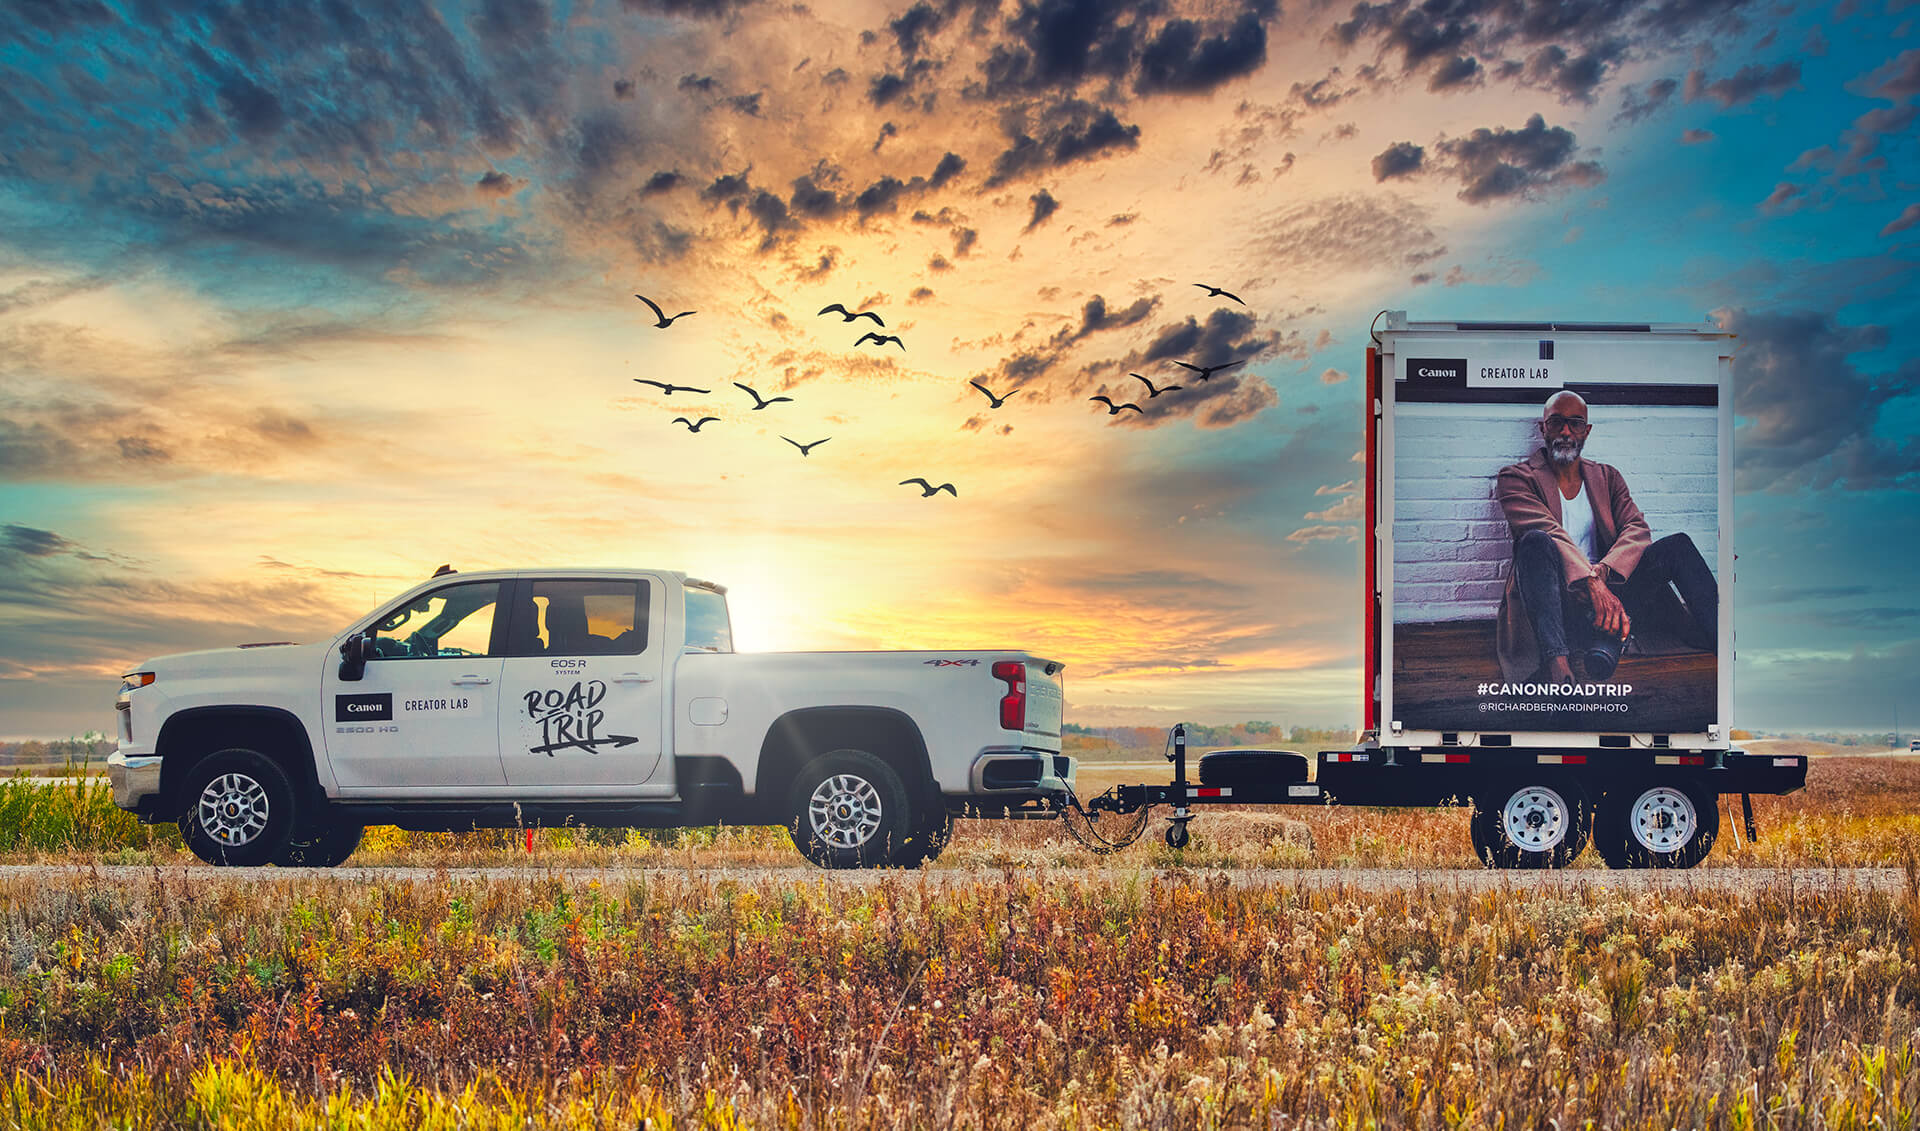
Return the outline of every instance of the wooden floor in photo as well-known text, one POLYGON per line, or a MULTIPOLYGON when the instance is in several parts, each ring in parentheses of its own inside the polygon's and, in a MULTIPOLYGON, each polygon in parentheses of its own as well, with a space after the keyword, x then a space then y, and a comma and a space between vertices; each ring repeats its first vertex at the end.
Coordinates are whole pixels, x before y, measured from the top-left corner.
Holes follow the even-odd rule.
MULTIPOLYGON (((1394 717, 1409 729, 1454 729, 1471 731, 1587 729, 1614 732, 1696 732, 1716 720, 1716 657, 1711 653, 1690 650, 1667 637, 1638 638, 1608 682, 1632 684, 1631 713, 1583 712, 1549 715, 1530 712, 1480 711, 1479 683, 1504 681, 1497 658, 1495 621, 1480 621, 1394 625, 1394 717)), ((1575 675, 1584 682, 1588 677, 1576 659, 1575 675)))

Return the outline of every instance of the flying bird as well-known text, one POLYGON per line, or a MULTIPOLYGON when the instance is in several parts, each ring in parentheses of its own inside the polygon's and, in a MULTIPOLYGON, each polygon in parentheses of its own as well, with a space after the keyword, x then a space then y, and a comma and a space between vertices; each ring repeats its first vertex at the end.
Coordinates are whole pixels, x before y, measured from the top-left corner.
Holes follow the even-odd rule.
POLYGON ((1195 286, 1205 289, 1208 293, 1208 297, 1225 297, 1243 306, 1248 305, 1236 295, 1217 287, 1202 283, 1194 283, 1195 286))
POLYGON ((674 422, 685 424, 691 433, 698 433, 705 423, 718 420, 721 418, 710 416, 703 416, 697 421, 690 421, 685 417, 674 417, 674 422))
POLYGON ((923 497, 930 497, 936 494, 941 490, 946 490, 957 498, 957 491, 951 483, 944 483, 936 487, 924 478, 917 477, 903 481, 898 485, 919 484, 923 489, 923 497))
POLYGON ((782 439, 799 449, 803 457, 809 454, 810 450, 826 442, 830 437, 821 440, 806 444, 802 444, 782 435, 782 439))
POLYGON ((1089 400, 1103 403, 1107 405, 1107 411, 1109 416, 1118 415, 1122 410, 1131 409, 1145 415, 1138 405, 1129 402, 1116 405, 1107 397, 1103 395, 1098 395, 1089 398, 1089 400))
POLYGON ((648 379, 632 379, 637 383, 654 386, 663 390, 664 394, 669 396, 676 391, 681 391, 708 394, 712 390, 685 386, 680 386, 648 379))
POLYGON ((1198 374, 1201 381, 1206 381, 1215 373, 1221 370, 1237 366, 1245 363, 1245 359, 1241 360, 1203 367, 1176 360, 1175 364, 1198 374))
POLYGON ((897 335, 880 335, 869 331, 854 343, 856 347, 870 340, 881 345, 891 342, 898 345, 904 351, 904 343, 897 335))
POLYGON ((751 387, 742 383, 734 382, 735 387, 739 388, 749 393, 755 400, 754 411, 761 410, 771 404, 786 402, 791 402, 793 398, 785 396, 778 396, 770 398, 763 398, 751 387))
POLYGON ((987 396, 990 402, 990 409, 998 409, 1012 396, 1021 390, 1016 389, 1003 396, 996 396, 985 386, 977 381, 969 381, 971 385, 987 396))
POLYGON ((817 315, 824 315, 831 312, 837 312, 841 314, 844 322, 850 322, 860 318, 869 318, 877 325, 884 327, 884 322, 877 313, 870 311, 851 312, 842 304, 836 303, 825 307, 819 311, 817 315))
POLYGON ((1181 390, 1183 386, 1169 385, 1156 388, 1149 379, 1137 373, 1128 373, 1133 377, 1142 381, 1148 388, 1150 399, 1167 392, 1181 390))
POLYGON ((667 328, 678 319, 696 313, 695 311, 684 311, 671 317, 666 316, 659 306, 644 296, 635 293, 635 297, 651 308, 657 318, 656 327, 661 328, 667 328))

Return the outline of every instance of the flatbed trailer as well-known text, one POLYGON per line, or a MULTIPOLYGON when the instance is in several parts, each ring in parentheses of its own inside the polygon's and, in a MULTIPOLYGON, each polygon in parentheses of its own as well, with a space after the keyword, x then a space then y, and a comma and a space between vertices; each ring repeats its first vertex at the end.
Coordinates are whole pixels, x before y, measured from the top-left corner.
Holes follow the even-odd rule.
POLYGON ((1806 784, 1807 758, 1746 753, 1733 747, 1732 336, 1707 323, 1414 322, 1387 311, 1366 357, 1363 728, 1357 745, 1308 757, 1289 751, 1227 750, 1204 756, 1189 778, 1184 727, 1170 735, 1171 782, 1116 786, 1096 798, 1066 801, 1082 821, 1172 807, 1166 843, 1184 847, 1195 808, 1212 805, 1471 806, 1473 847, 1490 867, 1561 867, 1591 843, 1613 867, 1690 867, 1708 855, 1719 831, 1721 799, 1739 795, 1744 833, 1757 838, 1750 796, 1793 792, 1806 784), (1651 626, 1612 641, 1595 625, 1568 655, 1572 677, 1548 677, 1544 646, 1537 671, 1515 670, 1514 568, 1522 530, 1541 527, 1569 572, 1594 569, 1581 583, 1621 590, 1657 537, 1692 562, 1692 589, 1665 581, 1651 626), (1551 493, 1555 446, 1578 440, 1568 465, 1584 477, 1571 499, 1587 498, 1594 530, 1577 546, 1551 493), (1543 485, 1525 510, 1530 480, 1543 485))

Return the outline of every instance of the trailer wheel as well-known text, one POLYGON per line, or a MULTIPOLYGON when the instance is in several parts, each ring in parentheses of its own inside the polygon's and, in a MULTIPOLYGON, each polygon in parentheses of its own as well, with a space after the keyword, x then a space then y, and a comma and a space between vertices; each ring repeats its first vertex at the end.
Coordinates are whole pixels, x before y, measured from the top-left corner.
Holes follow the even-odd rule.
POLYGON ((1585 846, 1592 823, 1592 809, 1583 791, 1573 781, 1557 780, 1550 783, 1536 781, 1505 792, 1493 792, 1477 795, 1469 828, 1477 855, 1491 868, 1562 868, 1571 863, 1585 846))
POLYGON ((909 794, 899 775, 882 759, 864 750, 840 749, 819 756, 805 765, 789 790, 788 828, 795 846, 813 862, 827 868, 878 868, 889 863, 889 855, 907 842, 911 826, 909 794))
POLYGON ((1177 850, 1185 849, 1190 842, 1190 833, 1185 820, 1175 820, 1169 826, 1164 835, 1165 842, 1170 849, 1177 850))
POLYGON ((1718 796, 1694 783, 1645 784, 1607 793, 1596 816, 1595 845, 1611 868, 1691 868, 1706 858, 1718 836, 1720 820, 1718 796))

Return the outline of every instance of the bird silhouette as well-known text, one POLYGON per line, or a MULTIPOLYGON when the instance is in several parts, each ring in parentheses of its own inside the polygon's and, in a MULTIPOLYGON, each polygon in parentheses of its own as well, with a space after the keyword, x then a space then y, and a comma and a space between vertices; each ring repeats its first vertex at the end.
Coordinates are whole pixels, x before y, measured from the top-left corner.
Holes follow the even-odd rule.
POLYGON ((881 345, 891 342, 898 345, 904 351, 904 344, 898 336, 892 335, 880 335, 869 331, 854 343, 856 347, 870 340, 881 345))
POLYGON ((785 396, 778 396, 770 398, 763 398, 751 387, 742 383, 734 382, 735 387, 739 388, 749 393, 755 400, 754 411, 761 410, 771 404, 786 402, 791 402, 793 398, 785 396))
POLYGON ((998 409, 1012 396, 1021 390, 1016 389, 1003 396, 996 396, 985 386, 977 381, 969 381, 971 385, 987 396, 990 402, 990 409, 998 409))
POLYGON ((951 483, 944 483, 936 487, 924 478, 917 477, 903 481, 898 485, 919 484, 923 489, 923 497, 930 497, 936 494, 941 490, 946 490, 957 498, 957 491, 951 483))
POLYGON ((1109 416, 1118 415, 1123 409, 1131 409, 1144 415, 1143 410, 1137 405, 1129 402, 1116 405, 1107 397, 1102 394, 1088 398, 1092 401, 1102 402, 1108 406, 1107 411, 1109 416))
POLYGON ((710 393, 711 389, 704 389, 687 386, 680 386, 648 379, 632 379, 637 383, 654 386, 663 390, 664 394, 669 396, 676 391, 682 391, 706 394, 710 393))
POLYGON ((824 315, 831 312, 839 312, 843 317, 843 321, 850 322, 860 318, 869 318, 877 325, 884 327, 885 323, 876 312, 869 311, 851 312, 843 304, 835 303, 821 309, 817 315, 824 315))
POLYGON ((1198 374, 1201 381, 1206 381, 1215 373, 1221 370, 1237 366, 1245 363, 1244 359, 1241 360, 1204 367, 1176 360, 1175 364, 1198 374))
POLYGON ((697 421, 690 421, 685 417, 675 417, 673 421, 685 424, 691 433, 698 433, 705 423, 718 420, 721 418, 710 416, 703 416, 697 421))
POLYGON ((1168 385, 1156 388, 1149 379, 1137 373, 1128 373, 1133 377, 1142 381, 1147 387, 1151 399, 1163 393, 1182 389, 1182 386, 1174 385, 1168 385))
POLYGON ((669 328, 673 322, 680 318, 696 313, 695 311, 684 311, 671 317, 666 316, 661 308, 651 300, 636 293, 635 297, 651 308, 657 318, 656 327, 661 328, 669 328))
POLYGON ((821 440, 806 444, 802 444, 782 435, 782 439, 799 449, 803 457, 809 454, 810 450, 826 442, 830 437, 821 440))
POLYGON ((1246 305, 1242 299, 1228 291, 1202 283, 1194 283, 1193 285, 1205 289, 1208 293, 1208 297, 1225 297, 1241 305, 1246 305))

